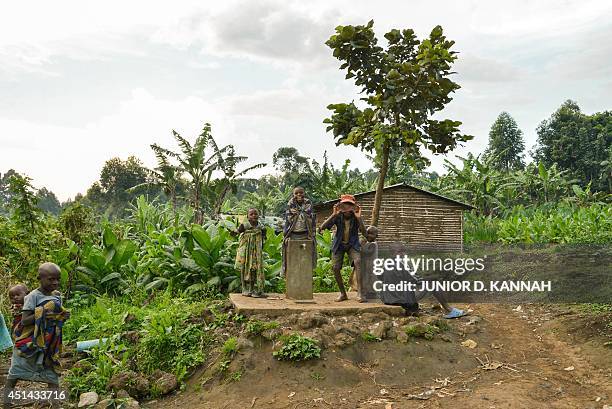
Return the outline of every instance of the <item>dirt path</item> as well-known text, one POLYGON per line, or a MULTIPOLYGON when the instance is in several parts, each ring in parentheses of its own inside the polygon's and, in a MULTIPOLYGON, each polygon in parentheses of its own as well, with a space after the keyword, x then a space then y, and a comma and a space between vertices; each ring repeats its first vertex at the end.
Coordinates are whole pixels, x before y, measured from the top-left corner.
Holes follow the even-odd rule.
POLYGON ((329 348, 324 351, 321 361, 298 364, 276 362, 271 356, 271 346, 263 343, 236 358, 231 369, 239 369, 240 380, 207 382, 195 376, 183 393, 144 405, 150 408, 383 408, 599 408, 612 404, 612 351, 603 347, 578 338, 562 320, 568 318, 556 308, 537 306, 524 306, 518 311, 507 305, 480 304, 471 306, 473 316, 480 317, 474 325, 467 325, 467 318, 455 321, 447 339, 415 342, 403 345, 393 340, 376 343, 358 343, 346 349, 329 348), (460 344, 468 338, 479 344, 472 350, 460 344))

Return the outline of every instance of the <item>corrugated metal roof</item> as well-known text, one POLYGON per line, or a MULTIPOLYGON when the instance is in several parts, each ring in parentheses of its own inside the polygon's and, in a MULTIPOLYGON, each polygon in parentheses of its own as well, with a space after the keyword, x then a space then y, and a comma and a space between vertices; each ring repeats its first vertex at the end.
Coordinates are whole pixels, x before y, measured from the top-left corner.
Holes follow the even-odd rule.
MULTIPOLYGON (((384 187, 383 191, 384 190, 394 189, 400 187, 407 187, 430 195, 438 198, 461 206, 468 209, 475 209, 475 207, 471 205, 458 201, 424 189, 405 183, 396 184, 384 187)), ((320 208, 325 206, 339 201, 339 199, 336 199, 318 203, 313 206, 316 208, 320 208)), ((354 194, 355 197, 361 196, 367 194, 375 193, 375 190, 354 194)))

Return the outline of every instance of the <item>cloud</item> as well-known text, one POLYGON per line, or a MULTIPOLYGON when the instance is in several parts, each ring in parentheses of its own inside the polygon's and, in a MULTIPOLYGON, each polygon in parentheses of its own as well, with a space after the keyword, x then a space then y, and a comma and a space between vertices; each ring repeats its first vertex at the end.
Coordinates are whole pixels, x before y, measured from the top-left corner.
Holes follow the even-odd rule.
POLYGON ((333 32, 333 28, 338 22, 340 13, 335 10, 325 10, 315 13, 295 2, 263 1, 265 2, 241 2, 217 13, 200 12, 182 18, 174 25, 164 27, 153 35, 153 40, 184 48, 195 45, 201 45, 203 53, 220 57, 244 58, 256 61, 271 62, 282 64, 300 64, 310 66, 325 66, 333 63, 330 53, 324 43, 333 32))
POLYGON ((458 76, 459 80, 474 82, 497 82, 514 81, 519 80, 522 74, 520 69, 514 65, 490 58, 485 58, 470 54, 461 54, 458 59, 454 68, 459 74, 458 76))

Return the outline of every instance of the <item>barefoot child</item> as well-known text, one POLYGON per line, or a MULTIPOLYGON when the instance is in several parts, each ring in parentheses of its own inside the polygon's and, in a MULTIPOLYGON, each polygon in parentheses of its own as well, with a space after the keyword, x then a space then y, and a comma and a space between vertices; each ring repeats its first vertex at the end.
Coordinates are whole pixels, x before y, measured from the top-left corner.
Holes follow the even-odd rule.
POLYGON ((25 297, 22 309, 22 320, 15 333, 15 345, 13 352, 12 360, 5 387, 4 406, 8 407, 10 403, 8 392, 15 388, 18 380, 23 380, 47 383, 49 390, 57 389, 59 385, 59 377, 56 371, 59 366, 59 358, 62 348, 62 328, 64 321, 69 318, 69 312, 63 308, 61 299, 57 292, 60 280, 60 267, 53 263, 42 263, 38 271, 39 287, 31 292, 25 297))
MULTIPOLYGON (((336 229, 331 251, 332 255, 332 267, 336 281, 340 291, 340 295, 336 301, 344 301, 348 299, 344 284, 342 280, 341 271, 345 253, 349 256, 349 262, 352 262, 355 270, 355 276, 360 276, 361 261, 360 260, 360 249, 359 232, 366 236, 366 229, 361 217, 361 208, 356 204, 354 196, 348 195, 341 195, 339 203, 334 206, 332 215, 327 220, 323 222, 320 228, 321 230, 330 229, 335 225, 336 229)), ((364 302, 365 300, 361 293, 358 293, 358 302, 364 302)))
POLYGON ((259 224, 259 214, 257 209, 251 208, 247 214, 247 222, 240 225, 237 231, 240 233, 235 265, 236 269, 240 271, 242 287, 242 295, 254 297, 258 298, 265 297, 264 291, 265 285, 265 276, 263 262, 263 244, 266 239, 266 228, 259 224))

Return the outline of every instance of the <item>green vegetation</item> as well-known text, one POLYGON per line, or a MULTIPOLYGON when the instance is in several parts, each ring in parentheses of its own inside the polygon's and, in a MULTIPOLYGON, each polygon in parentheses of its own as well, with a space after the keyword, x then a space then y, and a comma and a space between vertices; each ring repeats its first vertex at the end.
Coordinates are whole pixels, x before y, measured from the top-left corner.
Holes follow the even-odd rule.
MULTIPOLYGON (((208 122, 192 142, 172 130, 177 149, 151 145, 157 160, 155 169, 147 169, 137 157, 109 159, 87 193, 61 204, 47 188, 35 189, 30 178, 10 169, 0 177, 0 286, 5 289, 19 281, 35 288, 38 265, 45 260, 57 263, 62 268, 61 287, 72 315, 64 327, 64 341, 69 347, 82 340, 109 338, 64 376, 73 396, 91 389, 103 394, 112 376, 127 370, 147 376, 159 370, 174 374, 180 383, 207 360, 212 350, 221 351, 214 369, 231 381, 240 381, 243 371, 227 372, 239 347, 237 337, 243 332, 253 337, 278 327, 277 321, 265 322, 226 312, 223 302, 228 293, 240 290, 240 279, 234 265, 237 242, 236 229, 248 207, 258 207, 268 234, 263 250, 267 292, 284 292, 284 280, 280 277, 283 211, 295 185, 303 186, 313 203, 335 199, 342 193, 354 193, 377 189, 373 222, 377 220, 383 186, 403 182, 471 204, 476 209, 465 213, 464 238, 467 244, 611 243, 612 239, 612 118, 609 111, 585 116, 575 102, 567 101, 537 128, 538 143, 527 164, 521 130, 509 114, 503 112, 491 127, 488 146, 482 157, 469 154, 458 163, 446 161, 444 174, 424 171, 429 162, 420 151, 445 154, 473 137, 459 133, 460 121, 433 119, 460 86, 450 79, 456 53, 438 25, 421 41, 412 30, 391 30, 385 34, 386 47, 379 46, 372 22, 362 26, 340 26, 326 43, 362 93, 362 103, 329 104, 330 118, 324 119, 338 144, 353 145, 371 154, 372 169, 351 169, 349 160, 332 163, 324 152, 321 160, 303 157, 295 147, 282 146, 271 156, 275 172, 252 180, 246 175, 264 164, 238 169, 248 158, 237 153, 232 145, 218 146, 208 122)), ((319 358, 321 350, 314 340, 296 334, 280 337, 281 346, 273 355, 280 360, 298 361, 319 358)), ((313 285, 316 292, 337 291, 330 260, 331 231, 317 235, 318 258, 313 285)), ((448 328, 445 320, 409 325, 404 329, 409 337, 429 339, 448 328)), ((590 304, 580 307, 592 314, 610 314, 610 304, 590 304)), ((0 310, 6 313, 8 305, 6 294, 0 294, 0 310)), ((381 340, 369 332, 361 335, 367 343, 381 340)), ((352 268, 344 267, 342 274, 346 282, 352 268)), ((314 371, 312 379, 324 379, 314 371)), ((147 396, 158 396, 155 388, 147 396)))
POLYGON ((281 337, 282 348, 272 353, 278 360, 297 361, 301 361, 318 358, 320 357, 321 349, 313 339, 295 333, 290 335, 281 337))
POLYGON ((252 336, 260 335, 263 332, 270 329, 274 329, 279 327, 279 323, 275 321, 269 321, 267 322, 255 319, 250 319, 246 324, 245 329, 248 334, 252 336))
POLYGON ((363 332, 361 336, 364 341, 369 342, 379 342, 383 340, 379 337, 376 337, 376 336, 369 332, 363 332))
POLYGON ((65 378, 73 395, 92 389, 102 393, 112 375, 124 370, 131 370, 148 375, 159 369, 174 374, 180 382, 184 380, 192 370, 204 362, 213 340, 206 325, 195 321, 206 310, 214 306, 207 302, 195 302, 173 297, 169 292, 159 293, 152 299, 144 292, 137 292, 128 297, 99 296, 87 306, 80 295, 73 298, 78 304, 69 302, 68 306, 73 308, 71 319, 67 321, 64 327, 65 343, 69 345, 79 340, 109 338, 108 342, 93 350, 90 356, 71 369, 65 378))
POLYGON ((434 322, 429 324, 421 323, 410 324, 405 327, 405 332, 409 337, 418 338, 423 338, 427 340, 432 340, 435 335, 441 332, 448 330, 448 324, 441 320, 437 320, 434 322))

